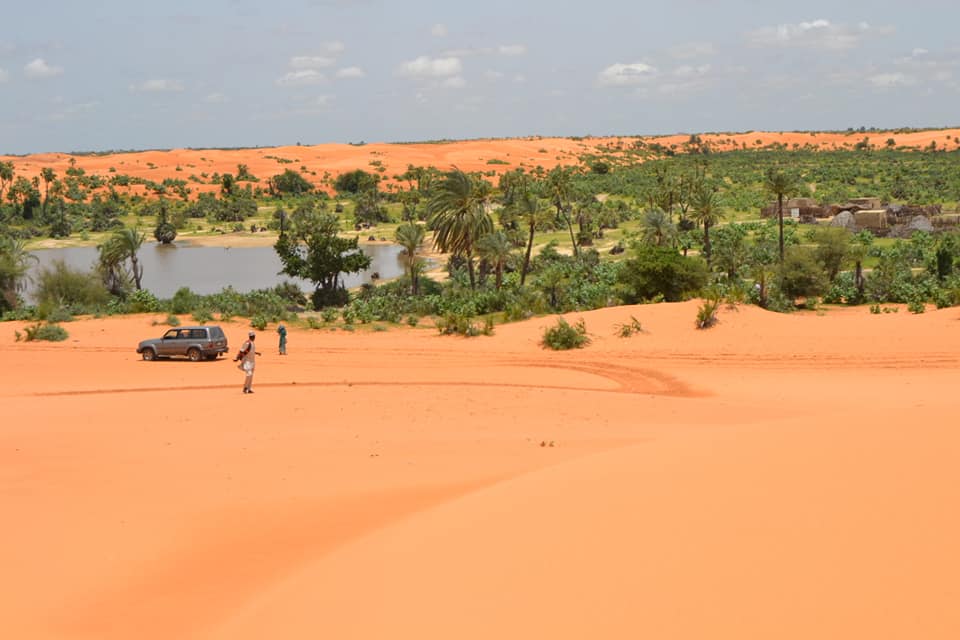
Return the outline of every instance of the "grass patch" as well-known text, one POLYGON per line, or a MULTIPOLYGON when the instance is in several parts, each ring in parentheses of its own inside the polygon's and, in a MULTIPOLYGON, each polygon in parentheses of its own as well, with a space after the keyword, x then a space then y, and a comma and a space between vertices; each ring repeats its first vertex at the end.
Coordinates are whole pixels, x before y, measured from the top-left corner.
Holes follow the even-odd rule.
POLYGON ((585 323, 581 318, 575 325, 571 325, 561 317, 555 325, 546 329, 541 342, 541 346, 555 350, 567 350, 584 347, 591 342, 586 330, 585 323))
POLYGON ((46 341, 57 342, 66 340, 69 336, 68 332, 57 324, 47 324, 37 323, 33 325, 25 327, 25 335, 15 332, 16 341, 22 340, 26 342, 33 341, 46 341))

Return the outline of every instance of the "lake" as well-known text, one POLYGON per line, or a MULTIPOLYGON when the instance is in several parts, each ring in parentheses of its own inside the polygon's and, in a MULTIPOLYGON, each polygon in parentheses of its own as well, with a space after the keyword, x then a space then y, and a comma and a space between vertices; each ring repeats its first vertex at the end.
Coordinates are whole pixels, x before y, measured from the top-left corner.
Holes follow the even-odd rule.
MULTIPOLYGON (((229 285, 241 292, 272 287, 285 280, 297 283, 308 293, 314 289, 312 283, 280 274, 282 266, 273 246, 236 248, 193 246, 186 244, 162 245, 158 243, 145 243, 138 254, 144 269, 142 286, 161 298, 171 298, 179 287, 187 286, 197 294, 215 294, 229 285)), ((399 277, 405 271, 399 257, 401 249, 400 245, 360 245, 360 249, 371 257, 371 268, 359 274, 343 274, 340 279, 348 289, 373 281, 371 275, 377 272, 382 279, 399 277)), ((97 261, 99 251, 94 247, 73 247, 54 249, 42 249, 31 252, 38 260, 31 268, 26 297, 31 300, 36 286, 36 275, 45 267, 57 260, 63 260, 70 267, 83 270, 91 269, 97 261)))

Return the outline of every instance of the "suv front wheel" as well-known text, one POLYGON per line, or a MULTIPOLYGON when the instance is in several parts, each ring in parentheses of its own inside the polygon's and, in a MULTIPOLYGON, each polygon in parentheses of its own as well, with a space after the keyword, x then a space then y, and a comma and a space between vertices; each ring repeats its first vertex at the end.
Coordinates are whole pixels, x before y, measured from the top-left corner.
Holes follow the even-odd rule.
POLYGON ((154 349, 150 347, 143 349, 142 354, 142 359, 145 361, 152 361, 156 359, 156 353, 154 349))

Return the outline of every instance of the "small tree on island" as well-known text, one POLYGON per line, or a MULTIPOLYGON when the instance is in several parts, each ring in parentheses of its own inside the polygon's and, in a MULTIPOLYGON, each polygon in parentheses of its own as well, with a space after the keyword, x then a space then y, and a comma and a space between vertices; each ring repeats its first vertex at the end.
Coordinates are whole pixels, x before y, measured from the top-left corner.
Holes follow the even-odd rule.
POLYGON ((154 231, 154 236, 157 241, 165 245, 173 242, 177 235, 176 227, 170 222, 167 207, 167 202, 161 197, 159 207, 159 213, 157 217, 157 225, 154 231))
POLYGON ((370 267, 371 258, 358 249, 358 237, 344 238, 339 236, 340 224, 337 215, 324 210, 317 211, 312 204, 301 207, 291 215, 287 232, 278 239, 274 247, 283 266, 281 273, 313 282, 315 287, 312 297, 314 310, 327 306, 341 306, 349 302, 349 296, 340 279, 340 273, 358 273, 370 267))

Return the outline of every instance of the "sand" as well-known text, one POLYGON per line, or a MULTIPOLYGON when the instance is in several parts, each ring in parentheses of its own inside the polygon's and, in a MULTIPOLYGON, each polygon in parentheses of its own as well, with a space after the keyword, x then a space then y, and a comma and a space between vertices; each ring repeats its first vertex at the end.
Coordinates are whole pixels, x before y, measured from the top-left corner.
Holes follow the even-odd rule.
MULTIPOLYGON (((221 187, 212 177, 216 174, 238 174, 238 165, 243 164, 260 182, 239 182, 237 187, 266 187, 266 180, 289 169, 299 172, 316 186, 332 192, 331 181, 343 173, 359 169, 380 174, 386 184, 407 188, 407 181, 393 179, 407 171, 408 166, 433 167, 443 170, 456 166, 466 171, 492 172, 496 175, 515 169, 578 164, 583 154, 602 154, 630 147, 639 141, 681 149, 690 138, 689 133, 668 136, 628 137, 544 138, 486 139, 421 143, 326 144, 243 149, 182 149, 77 155, 50 153, 21 156, 0 156, 0 161, 12 161, 17 175, 34 178, 46 167, 52 168, 62 180, 71 166, 107 180, 116 175, 125 175, 160 183, 166 179, 186 181, 192 197, 203 192, 218 193, 221 187)), ((757 132, 700 134, 700 138, 716 150, 760 147, 778 143, 791 149, 808 145, 820 149, 849 149, 865 138, 876 148, 884 148, 888 139, 893 138, 898 147, 921 149, 936 141, 938 149, 954 150, 960 147, 960 128, 903 132, 834 133, 786 132, 757 132)), ((116 188, 122 193, 150 195, 142 184, 116 188)))
MULTIPOLYGON (((955 421, 960 342, 958 310, 872 315, 865 309, 832 309, 823 314, 778 315, 750 307, 722 310, 716 328, 693 330, 696 302, 605 309, 581 314, 594 342, 573 354, 544 351, 537 342, 552 317, 499 326, 494 337, 444 338, 425 328, 393 327, 383 332, 290 330, 288 357, 276 356, 276 333, 262 332, 254 395, 241 395, 241 375, 232 362, 144 362, 133 352, 137 340, 162 333, 151 314, 68 323, 70 340, 58 344, 13 342, 21 323, 0 324, 3 375, 0 432, 0 637, 40 639, 301 638, 956 638, 960 633, 957 580, 960 570, 960 440, 955 421), (634 315, 646 332, 622 339, 614 331, 634 315)), ((248 327, 225 323, 233 349, 248 327)))

